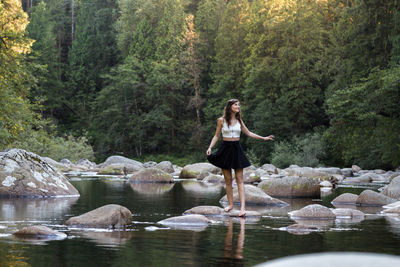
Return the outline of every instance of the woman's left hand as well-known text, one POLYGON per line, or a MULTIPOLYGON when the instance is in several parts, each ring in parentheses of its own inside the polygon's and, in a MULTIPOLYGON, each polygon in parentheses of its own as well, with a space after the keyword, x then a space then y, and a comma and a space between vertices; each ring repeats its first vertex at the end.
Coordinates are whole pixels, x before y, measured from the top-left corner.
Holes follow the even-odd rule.
POLYGON ((269 140, 273 141, 275 137, 273 136, 275 135, 270 135, 263 138, 266 142, 267 141, 269 140))

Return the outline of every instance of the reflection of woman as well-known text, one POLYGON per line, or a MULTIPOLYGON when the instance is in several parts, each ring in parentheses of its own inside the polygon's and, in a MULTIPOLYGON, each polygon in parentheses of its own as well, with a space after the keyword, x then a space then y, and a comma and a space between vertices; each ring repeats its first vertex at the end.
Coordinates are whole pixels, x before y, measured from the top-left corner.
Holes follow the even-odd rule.
MULTIPOLYGON (((236 248, 233 256, 235 261, 235 265, 238 266, 242 263, 243 255, 243 249, 245 237, 245 220, 244 218, 240 218, 240 231, 238 236, 236 248)), ((228 226, 227 234, 226 235, 225 239, 224 256, 224 260, 227 261, 231 259, 231 255, 233 246, 232 244, 233 238, 233 225, 232 220, 230 220, 228 226)))
POLYGON ((224 113, 222 117, 218 118, 216 131, 207 152, 209 162, 216 166, 221 168, 225 179, 228 205, 225 209, 226 213, 233 209, 232 174, 232 169, 234 169, 241 206, 239 216, 245 216, 245 200, 243 178, 243 168, 250 166, 250 163, 246 157, 239 142, 241 130, 249 137, 262 140, 273 140, 274 136, 272 135, 265 137, 260 136, 249 131, 242 120, 240 112, 240 102, 236 99, 230 99, 227 103, 224 109, 224 113), (216 152, 211 154, 211 150, 218 140, 222 131, 223 143, 216 152))

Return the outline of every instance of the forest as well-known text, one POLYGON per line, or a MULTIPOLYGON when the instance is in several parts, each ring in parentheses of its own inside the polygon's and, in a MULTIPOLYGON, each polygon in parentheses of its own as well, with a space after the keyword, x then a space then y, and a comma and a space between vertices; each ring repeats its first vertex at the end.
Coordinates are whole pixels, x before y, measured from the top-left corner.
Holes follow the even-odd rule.
POLYGON ((263 136, 274 134, 275 142, 265 142, 242 137, 241 141, 251 162, 256 165, 271 163, 282 168, 294 164, 302 166, 349 166, 356 164, 363 168, 396 169, 400 163, 400 0, 106 0, 0 0, 0 150, 17 147, 59 160, 63 158, 102 160, 113 154, 143 160, 169 160, 179 163, 205 161, 205 152, 215 131, 216 119, 221 116, 227 99, 236 98, 241 101, 243 120, 251 131, 263 136))

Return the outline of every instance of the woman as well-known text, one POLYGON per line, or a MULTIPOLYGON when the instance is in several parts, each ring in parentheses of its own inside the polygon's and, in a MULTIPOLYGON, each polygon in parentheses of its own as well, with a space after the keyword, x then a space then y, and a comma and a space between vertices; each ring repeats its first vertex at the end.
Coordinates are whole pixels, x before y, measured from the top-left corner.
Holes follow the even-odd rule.
POLYGON ((244 217, 246 213, 245 210, 245 201, 243 177, 243 168, 250 166, 250 163, 246 157, 239 142, 241 130, 249 137, 262 140, 273 140, 275 136, 271 135, 264 137, 260 136, 249 131, 242 120, 240 112, 240 102, 236 99, 230 99, 225 106, 223 116, 217 119, 217 126, 215 134, 207 151, 207 159, 214 165, 221 168, 223 173, 226 185, 226 190, 228 202, 228 206, 223 209, 227 212, 233 209, 232 169, 234 169, 238 190, 241 207, 239 214, 240 217, 244 217), (218 140, 222 131, 223 143, 215 153, 211 153, 211 150, 218 140))

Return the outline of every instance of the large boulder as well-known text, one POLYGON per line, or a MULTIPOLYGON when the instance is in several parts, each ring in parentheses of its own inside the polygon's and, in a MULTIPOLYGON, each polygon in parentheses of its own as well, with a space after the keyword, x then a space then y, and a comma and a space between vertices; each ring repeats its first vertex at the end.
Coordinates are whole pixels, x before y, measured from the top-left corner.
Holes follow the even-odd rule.
POLYGON ((302 209, 290 212, 289 214, 292 218, 305 219, 335 219, 335 214, 328 208, 324 206, 317 204, 313 204, 302 208, 302 209))
POLYGON ((81 166, 83 166, 87 168, 88 169, 93 169, 97 167, 97 164, 85 158, 83 158, 76 161, 76 165, 81 166))
POLYGON ((102 175, 125 175, 129 173, 132 173, 133 171, 131 168, 129 172, 125 165, 119 164, 111 164, 106 166, 105 166, 98 170, 97 174, 102 175))
POLYGON ((173 176, 170 174, 160 169, 156 168, 146 168, 148 169, 143 169, 137 172, 136 172, 130 176, 129 181, 133 183, 172 183, 173 181, 173 176))
POLYGON ((335 205, 335 204, 339 204, 339 205, 343 204, 348 205, 355 205, 358 197, 358 195, 350 193, 345 193, 340 195, 334 199, 333 199, 331 203, 335 205))
POLYGON ((111 156, 107 158, 105 162, 101 163, 98 167, 102 169, 110 165, 121 166, 125 169, 127 173, 132 173, 141 169, 145 166, 140 162, 121 156, 111 156))
POLYGON ((209 163, 194 163, 196 164, 191 164, 184 166, 184 167, 181 171, 179 177, 182 178, 195 178, 201 173, 207 171, 211 173, 217 174, 220 173, 220 169, 217 167, 209 163))
POLYGON ((89 212, 85 213, 81 215, 69 218, 65 223, 66 225, 76 227, 106 228, 123 228, 126 226, 131 224, 132 218, 132 213, 125 207, 118 205, 114 204, 110 204, 98 208, 89 212))
POLYGON ((313 178, 323 180, 329 180, 331 176, 331 174, 328 174, 326 173, 310 167, 292 167, 294 168, 289 168, 285 169, 289 174, 291 176, 296 176, 313 178))
POLYGON ((370 190, 364 190, 358 197, 356 201, 356 204, 363 206, 381 206, 396 202, 396 200, 394 199, 377 192, 370 190))
POLYGON ((364 218, 365 216, 365 214, 361 211, 353 209, 345 208, 338 208, 336 209, 332 209, 332 212, 335 214, 336 218, 364 218))
POLYGON ((393 198, 400 200, 400 176, 396 176, 396 177, 392 179, 388 186, 386 186, 382 193, 387 196, 393 198))
POLYGON ((351 165, 353 166, 351 168, 353 173, 357 173, 361 171, 362 170, 359 166, 355 165, 351 165))
POLYGON ((257 169, 250 167, 243 169, 243 182, 248 184, 253 183, 259 182, 261 181, 260 174, 257 169))
POLYGON ((215 174, 211 174, 209 175, 202 180, 202 182, 207 183, 225 183, 225 180, 223 176, 215 174))
POLYGON ((79 192, 77 190, 57 168, 47 163, 39 156, 33 153, 20 149, 13 149, 1 152, 0 153, 0 196, 15 197, 42 197, 65 196, 79 196, 79 192))
POLYGON ((372 172, 368 172, 363 174, 358 177, 357 178, 362 182, 388 182, 388 179, 390 178, 385 178, 385 177, 379 174, 374 173, 372 172))
POLYGON ((15 236, 19 238, 32 239, 58 239, 56 240, 64 239, 68 236, 64 233, 53 230, 51 228, 44 226, 28 226, 30 227, 25 227, 21 229, 14 233, 15 236))
POLYGON ((168 173, 174 173, 175 170, 174 169, 173 164, 169 161, 163 161, 155 165, 155 169, 156 168, 160 169, 168 173))
POLYGON ((291 198, 302 197, 320 197, 320 191, 319 180, 313 178, 293 176, 289 176, 279 179, 273 179, 265 180, 258 185, 264 192, 271 196, 276 197, 287 197, 291 198))
MULTIPOLYGON (((272 197, 265 193, 264 191, 257 187, 252 185, 244 185, 245 191, 245 201, 246 205, 261 205, 265 206, 269 205, 278 206, 286 206, 289 205, 285 202, 278 199, 272 197)), ((239 195, 238 192, 237 188, 233 188, 233 200, 235 205, 240 205, 239 195)), ((226 204, 228 203, 226 194, 225 196, 221 198, 220 203, 226 204)))
POLYGON ((270 174, 278 174, 278 170, 274 165, 270 164, 265 164, 261 166, 261 170, 262 169, 266 171, 270 174))

